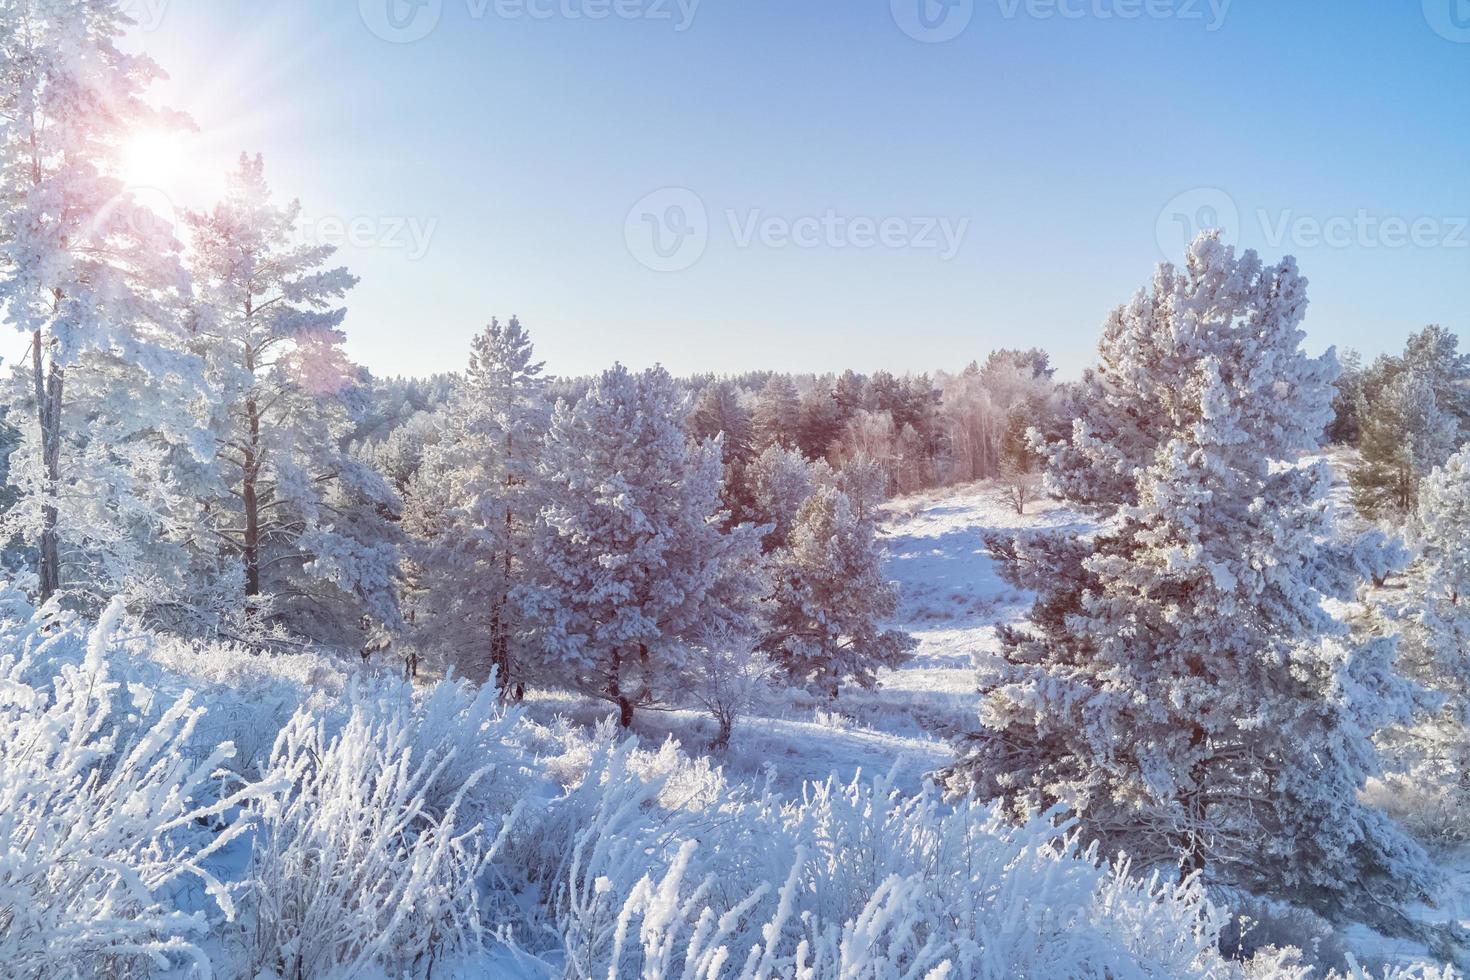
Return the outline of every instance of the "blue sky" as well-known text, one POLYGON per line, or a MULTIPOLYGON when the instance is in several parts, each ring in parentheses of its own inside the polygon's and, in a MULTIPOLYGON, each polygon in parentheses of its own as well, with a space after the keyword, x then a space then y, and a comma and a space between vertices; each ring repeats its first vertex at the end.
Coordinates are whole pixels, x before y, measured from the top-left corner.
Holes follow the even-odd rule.
POLYGON ((347 320, 352 355, 382 375, 459 368, 471 334, 492 315, 520 314, 555 374, 589 373, 616 361, 691 371, 956 369, 996 347, 1044 345, 1068 374, 1088 363, 1105 313, 1146 282, 1156 261, 1182 249, 1184 226, 1221 219, 1236 239, 1271 258, 1294 253, 1312 282, 1311 343, 1384 351, 1430 321, 1470 334, 1470 0, 1008 0, 769 0, 555 0, 130 0, 144 23, 134 39, 172 74, 158 99, 193 116, 201 131, 180 145, 181 164, 157 180, 180 204, 203 205, 237 152, 262 150, 277 191, 301 199, 319 236, 350 236, 341 257, 361 278, 347 320), (917 27, 920 2, 934 32, 917 27))

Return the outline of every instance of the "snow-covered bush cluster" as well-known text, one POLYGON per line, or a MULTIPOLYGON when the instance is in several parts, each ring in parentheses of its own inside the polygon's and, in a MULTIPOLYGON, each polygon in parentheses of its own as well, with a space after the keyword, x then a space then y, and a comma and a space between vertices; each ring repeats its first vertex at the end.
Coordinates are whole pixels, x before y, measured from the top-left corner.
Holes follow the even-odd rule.
MULTIPOLYGON (((910 797, 881 779, 811 785, 800 799, 728 785, 706 759, 689 759, 672 744, 651 753, 619 740, 610 724, 592 736, 537 726, 500 707, 493 691, 449 680, 425 692, 365 670, 332 693, 290 679, 299 665, 226 647, 193 648, 202 662, 254 661, 238 671, 296 686, 303 703, 254 757, 202 735, 214 706, 250 709, 250 696, 180 697, 164 705, 153 693, 188 684, 151 654, 176 642, 148 635, 114 606, 97 626, 47 612, 15 618, 25 605, 7 591, 1 675, 0 946, 9 976, 156 975, 303 977, 470 975, 493 968, 511 976, 861 977, 1062 976, 1161 977, 1306 976, 1291 951, 1272 951, 1245 967, 1226 962, 1216 948, 1230 915, 1207 899, 1201 883, 1130 875, 1127 863, 1104 864, 1055 813, 1016 824, 977 802, 950 807, 931 789, 910 797)), ((271 706, 262 704, 252 723, 278 724, 271 706)))
POLYGON ((1110 869, 1078 848, 1075 833, 1047 815, 1016 826, 991 808, 971 802, 952 809, 932 790, 904 797, 881 779, 812 785, 800 800, 785 800, 766 794, 723 793, 715 805, 671 813, 655 806, 668 775, 647 781, 630 772, 627 747, 609 748, 598 757, 584 790, 597 785, 590 816, 576 834, 558 912, 572 976, 725 977, 1213 976, 1230 974, 1215 946, 1228 914, 1210 905, 1199 884, 1133 879, 1126 866, 1110 869))
POLYGON ((185 694, 150 718, 131 693, 110 666, 111 634, 121 611, 121 603, 112 605, 89 639, 73 628, 47 629, 52 623, 6 621, 5 649, 0 654, 0 959, 11 976, 130 974, 177 960, 207 966, 200 944, 208 927, 205 915, 167 900, 166 895, 190 878, 202 885, 225 918, 235 914, 229 891, 208 868, 210 860, 252 828, 244 818, 212 832, 200 830, 269 791, 269 784, 238 784, 221 767, 235 752, 227 742, 196 756, 197 734, 206 710, 185 694))

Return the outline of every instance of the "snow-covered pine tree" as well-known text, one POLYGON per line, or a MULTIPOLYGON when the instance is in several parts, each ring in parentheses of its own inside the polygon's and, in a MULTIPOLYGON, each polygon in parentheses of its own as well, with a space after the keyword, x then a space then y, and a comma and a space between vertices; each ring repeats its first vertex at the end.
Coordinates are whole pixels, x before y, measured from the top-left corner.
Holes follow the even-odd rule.
POLYGON ((1005 800, 1017 813, 1062 802, 1076 809, 1088 833, 1142 862, 1164 863, 1336 913, 1352 912, 1387 925, 1392 905, 1424 896, 1435 878, 1421 849, 1357 795, 1379 766, 1372 734, 1409 715, 1414 688, 1394 673, 1392 639, 1357 639, 1324 605, 1324 591, 1351 599, 1348 578, 1326 569, 1328 467, 1300 459, 1317 447, 1331 410, 1336 361, 1301 353, 1307 286, 1290 257, 1269 268, 1251 251, 1238 256, 1211 232, 1193 242, 1183 268, 1161 265, 1151 287, 1111 315, 1100 345, 1099 368, 1086 376, 1072 439, 1052 448, 1049 476, 1064 498, 1097 511, 1103 524, 1094 538, 1037 534, 989 542, 1010 583, 1039 592, 1028 629, 1002 631, 1002 653, 981 664, 981 728, 961 740, 947 782, 953 789, 1005 800))
POLYGON ((539 507, 535 483, 535 462, 549 421, 542 364, 535 361, 531 338, 516 317, 503 324, 495 319, 473 341, 469 368, 457 381, 448 405, 438 420, 440 435, 426 447, 420 469, 411 481, 405 504, 405 529, 417 539, 413 554, 416 611, 420 611, 424 644, 446 652, 448 659, 471 677, 485 677, 493 667, 503 691, 519 681, 521 658, 515 648, 525 629, 512 593, 524 581, 530 534, 539 507))
POLYGON ((834 478, 830 467, 823 461, 809 462, 799 450, 772 444, 743 469, 745 494, 736 516, 741 521, 767 528, 763 541, 763 551, 770 553, 786 545, 801 508, 818 486, 832 484, 834 478))
POLYGON ((758 451, 773 445, 794 446, 798 438, 801 422, 801 403, 799 393, 792 379, 786 375, 778 374, 772 376, 758 396, 753 414, 754 446, 758 451))
MULTIPOLYGON (((158 378, 128 357, 92 350, 77 359, 66 372, 65 398, 60 411, 60 493, 56 529, 60 550, 60 592, 70 604, 96 610, 118 597, 152 625, 192 634, 214 633, 229 609, 228 572, 213 541, 201 534, 199 494, 213 479, 213 448, 207 428, 208 403, 188 384, 175 387, 170 373, 158 378)), ((19 492, 17 503, 0 520, 0 532, 35 546, 48 484, 41 460, 31 372, 18 370, 8 377, 3 395, 20 423, 21 444, 13 456, 10 478, 19 492)))
POLYGON ((1464 841, 1470 833, 1470 733, 1470 446, 1465 446, 1424 480, 1417 510, 1421 554, 1411 573, 1409 594, 1416 600, 1405 612, 1400 653, 1401 670, 1434 695, 1416 725, 1389 733, 1382 739, 1394 756, 1399 770, 1388 782, 1395 787, 1396 808, 1427 834, 1464 841))
MULTIPOLYGON (((1435 470, 1425 482, 1420 505, 1420 535, 1423 565, 1429 572, 1427 583, 1435 594, 1455 606, 1465 606, 1470 613, 1470 443, 1460 448, 1443 466, 1435 470)), ((1466 658, 1470 660, 1470 648, 1466 648, 1466 658)))
POLYGON ((834 441, 841 435, 845 420, 845 416, 835 397, 834 382, 830 377, 817 378, 815 386, 802 396, 799 428, 797 436, 797 445, 809 459, 817 459, 826 457, 834 441))
POLYGON ((1406 365, 1364 402, 1358 414, 1360 461, 1350 473, 1351 499, 1358 512, 1368 519, 1402 520, 1414 513, 1421 480, 1457 449, 1461 438, 1461 426, 1457 417, 1441 407, 1435 378, 1431 372, 1406 365))
POLYGON ((1410 336, 1400 361, 1404 367, 1426 379, 1433 390, 1438 407, 1456 419, 1463 430, 1470 434, 1470 354, 1459 351, 1459 339, 1456 334, 1439 325, 1431 325, 1410 336))
POLYGON ((721 438, 724 461, 727 466, 737 466, 748 461, 752 453, 753 430, 751 417, 742 404, 738 387, 730 380, 720 379, 709 382, 699 394, 689 420, 689 431, 696 441, 721 438))
POLYGON ((162 73, 150 59, 121 52, 116 43, 131 23, 117 0, 15 0, 0 14, 0 307, 8 324, 30 337, 23 393, 12 394, 9 421, 21 430, 21 446, 12 460, 12 476, 23 497, 8 515, 8 532, 21 536, 36 552, 40 595, 44 600, 67 586, 68 573, 78 587, 120 588, 124 568, 139 568, 137 536, 172 548, 160 509, 172 507, 171 495, 149 472, 173 452, 207 454, 189 409, 202 387, 197 364, 185 351, 179 303, 188 286, 173 229, 135 200, 116 176, 118 146, 135 127, 180 123, 144 103, 145 90, 162 73), (135 396, 106 438, 87 438, 88 425, 101 409, 95 402, 121 381, 149 392, 135 396))
POLYGON ((837 476, 837 486, 848 498, 854 514, 859 521, 877 523, 878 509, 890 499, 891 478, 887 470, 875 459, 863 451, 845 461, 837 476))
POLYGON ((790 680, 835 698, 845 681, 873 689, 880 668, 899 668, 910 657, 916 641, 900 631, 883 629, 882 621, 897 610, 898 590, 882 576, 882 552, 877 542, 873 524, 857 517, 846 494, 832 486, 819 486, 802 507, 787 544, 773 559, 775 585, 769 629, 762 645, 790 680))
POLYGON ((214 423, 220 480, 208 505, 212 529, 238 564, 243 592, 239 609, 248 624, 282 618, 287 625, 326 642, 350 642, 363 614, 390 626, 399 620, 396 594, 398 561, 397 495, 381 475, 347 451, 354 417, 366 408, 359 371, 342 351, 345 308, 336 305, 357 282, 345 269, 326 267, 335 247, 296 243, 300 203, 273 204, 261 156, 242 155, 223 199, 209 213, 188 213, 197 296, 197 325, 212 384, 220 395, 214 423))
POLYGON ((1331 432, 1350 434, 1362 458, 1351 474, 1353 504, 1367 519, 1400 522, 1413 517, 1420 480, 1446 460, 1470 434, 1470 356, 1459 353, 1457 336, 1440 326, 1430 326, 1409 337, 1402 355, 1379 357, 1369 369, 1359 370, 1349 382, 1340 382, 1337 406, 1340 421, 1331 432))
POLYGON ((727 627, 737 635, 754 629, 755 602, 763 587, 757 566, 759 542, 755 527, 739 526, 725 532, 721 503, 721 451, 718 441, 693 444, 685 433, 688 397, 662 367, 635 374, 618 365, 601 375, 581 400, 556 406, 538 469, 543 505, 534 536, 535 582, 522 591, 535 626, 535 643, 547 678, 617 705, 623 727, 631 724, 637 707, 661 703, 679 691, 690 645, 712 629, 727 627))

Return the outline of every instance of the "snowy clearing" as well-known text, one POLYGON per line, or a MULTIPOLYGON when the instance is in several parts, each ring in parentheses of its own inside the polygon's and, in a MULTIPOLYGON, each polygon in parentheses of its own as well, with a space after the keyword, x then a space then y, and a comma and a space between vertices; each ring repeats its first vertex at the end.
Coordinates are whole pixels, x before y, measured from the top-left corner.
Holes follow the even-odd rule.
MULTIPOLYGON (((776 706, 740 722, 731 747, 712 756, 734 778, 757 778, 773 771, 778 786, 791 792, 835 774, 842 781, 894 772, 898 785, 912 791, 928 773, 952 760, 948 735, 973 723, 977 703, 973 655, 993 651, 996 626, 1023 623, 1031 597, 1002 583, 984 546, 985 533, 1023 529, 1085 527, 1076 514, 1047 500, 1028 505, 1026 516, 1017 515, 993 484, 977 483, 902 498, 884 506, 880 538, 887 552, 884 573, 900 586, 900 610, 891 625, 914 636, 920 644, 911 662, 898 670, 883 670, 877 691, 847 686, 835 702, 801 693, 784 693, 776 706)), ((708 717, 693 711, 643 712, 633 727, 646 744, 673 738, 690 752, 702 752, 714 733, 708 717)), ((609 705, 561 692, 537 690, 527 698, 530 715, 547 723, 559 715, 588 727, 609 716, 609 705)))

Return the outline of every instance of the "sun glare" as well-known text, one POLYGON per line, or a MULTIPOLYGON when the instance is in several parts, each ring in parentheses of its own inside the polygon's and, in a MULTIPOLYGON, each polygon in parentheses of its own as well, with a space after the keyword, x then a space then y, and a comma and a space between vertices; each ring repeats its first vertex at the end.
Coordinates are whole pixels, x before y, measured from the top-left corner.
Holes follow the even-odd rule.
POLYGON ((167 193, 177 188, 186 175, 185 161, 187 146, 185 134, 174 131, 147 130, 134 135, 123 145, 120 166, 120 174, 125 183, 134 188, 151 188, 167 193))

